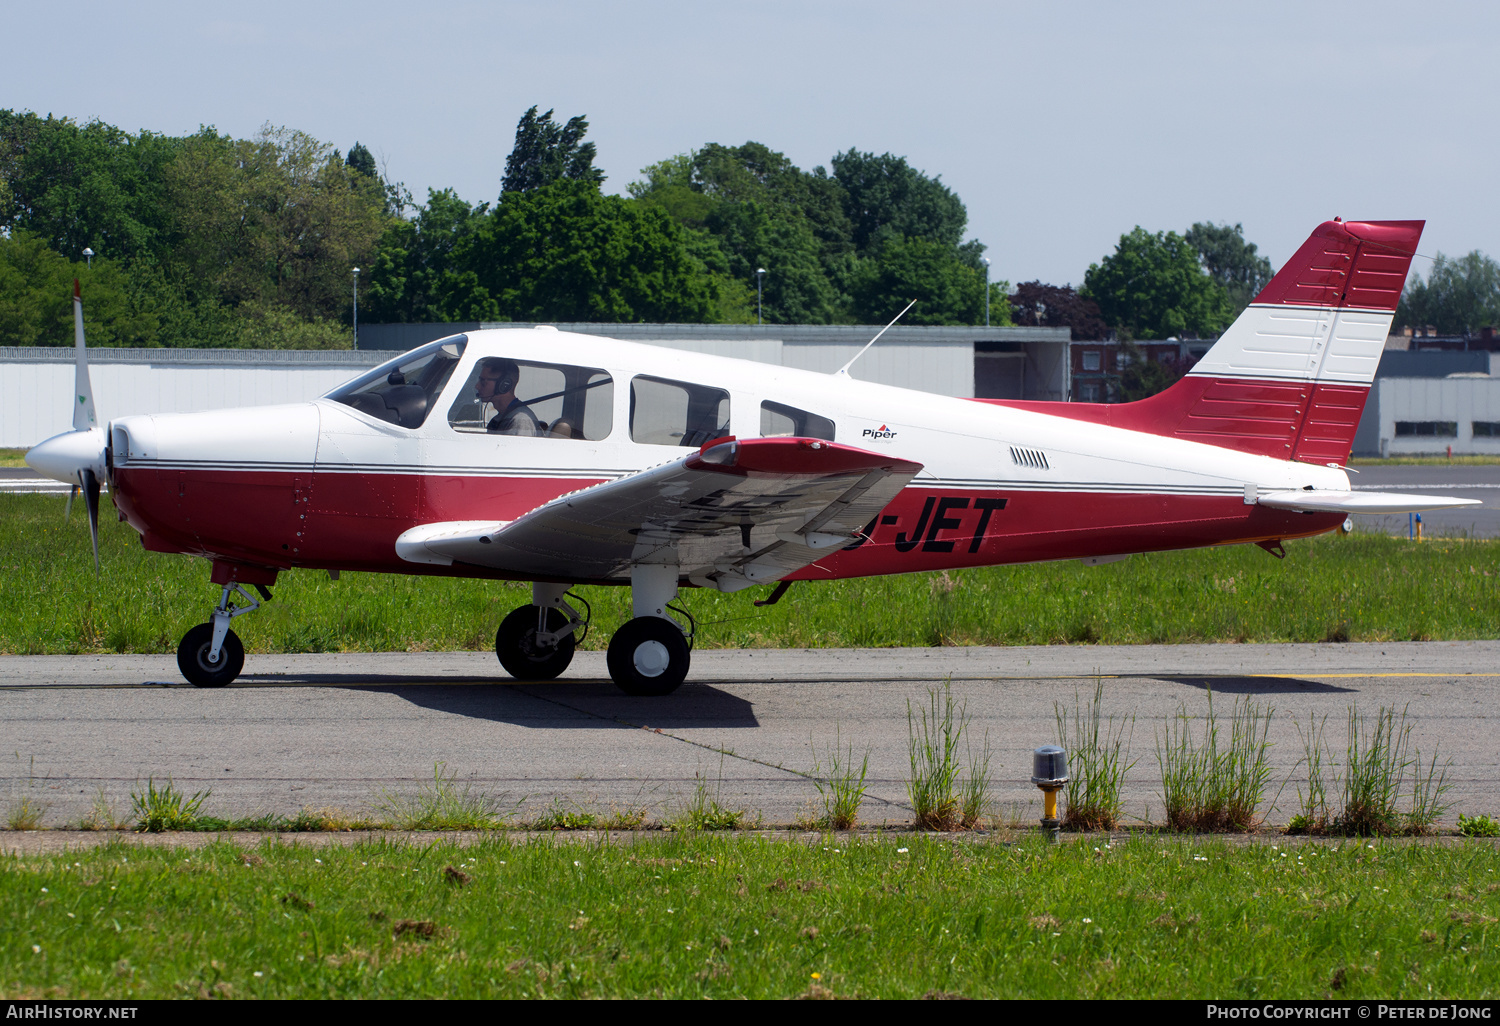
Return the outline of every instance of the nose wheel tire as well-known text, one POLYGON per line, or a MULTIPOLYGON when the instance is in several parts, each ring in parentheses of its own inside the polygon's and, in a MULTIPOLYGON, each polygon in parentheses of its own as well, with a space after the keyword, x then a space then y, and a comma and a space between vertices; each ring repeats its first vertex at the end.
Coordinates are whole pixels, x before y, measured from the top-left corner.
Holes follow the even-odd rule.
MULTIPOLYGON (((496 633, 496 653, 504 669, 515 679, 527 681, 551 680, 560 675, 570 664, 575 650, 574 634, 569 633, 552 646, 538 643, 538 606, 526 605, 514 610, 504 618, 496 633)), ((548 631, 558 631, 567 625, 569 619, 558 609, 547 609, 546 627, 548 631)))
POLYGON ((212 647, 213 627, 212 623, 203 623, 192 628, 185 634, 178 648, 177 659, 180 671, 189 683, 201 688, 224 687, 238 677, 244 665, 244 650, 240 638, 231 630, 227 633, 221 646, 217 662, 210 662, 209 654, 212 647))
POLYGON ((654 696, 670 694, 684 681, 690 662, 690 650, 680 628, 666 619, 648 616, 632 619, 615 632, 608 647, 607 663, 611 678, 627 695, 654 696))

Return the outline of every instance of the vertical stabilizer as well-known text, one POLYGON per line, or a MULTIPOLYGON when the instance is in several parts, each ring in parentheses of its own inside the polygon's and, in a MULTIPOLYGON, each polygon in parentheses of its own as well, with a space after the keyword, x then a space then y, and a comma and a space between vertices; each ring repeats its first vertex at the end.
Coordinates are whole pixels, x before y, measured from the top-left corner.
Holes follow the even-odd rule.
POLYGON ((1343 464, 1347 459, 1422 230, 1424 221, 1343 222, 1336 220, 1322 223, 1185 377, 1160 394, 1132 403, 1113 405, 1082 403, 1003 403, 1042 412, 1291 460, 1343 464))

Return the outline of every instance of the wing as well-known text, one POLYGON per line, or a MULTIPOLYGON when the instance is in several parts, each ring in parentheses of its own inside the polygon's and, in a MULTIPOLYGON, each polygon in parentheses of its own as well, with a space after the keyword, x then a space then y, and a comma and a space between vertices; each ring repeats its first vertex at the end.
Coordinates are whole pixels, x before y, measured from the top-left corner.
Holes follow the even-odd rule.
POLYGON ((794 438, 741 440, 721 439, 670 463, 562 496, 509 523, 476 521, 422 525, 401 534, 396 552, 406 561, 485 566, 541 579, 628 580, 633 565, 673 564, 696 585, 731 591, 780 578, 815 561, 820 554, 849 543, 921 469, 920 464, 825 441, 794 438))
POLYGON ((1374 514, 1413 512, 1460 507, 1483 504, 1478 500, 1369 491, 1335 491, 1306 489, 1271 492, 1258 495, 1255 501, 1264 506, 1297 511, 1317 511, 1374 514))

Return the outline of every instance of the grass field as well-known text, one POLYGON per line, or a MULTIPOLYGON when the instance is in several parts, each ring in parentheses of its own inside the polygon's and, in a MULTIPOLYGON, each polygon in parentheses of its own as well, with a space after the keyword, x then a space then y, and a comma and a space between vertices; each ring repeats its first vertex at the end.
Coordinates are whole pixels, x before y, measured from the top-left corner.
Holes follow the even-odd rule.
POLYGON ((25 449, 4 448, 0 448, 0 467, 25 467, 24 458, 25 449))
MULTIPOLYGON (((775 607, 754 608, 761 588, 731 595, 688 589, 681 600, 704 626, 696 642, 705 647, 862 647, 997 644, 1342 641, 1471 639, 1500 637, 1500 541, 1438 539, 1422 543, 1358 533, 1287 543, 1288 558, 1278 561, 1253 545, 1145 556, 1090 569, 1073 562, 798 585, 775 607)), ((101 525, 102 576, 94 578, 86 520, 79 511, 65 524, 61 496, 0 495, 0 653, 173 652, 184 631, 205 619, 217 598, 204 560, 145 552, 133 530, 105 516, 101 525)), ((517 584, 349 573, 336 583, 315 570, 283 573, 274 601, 234 624, 250 652, 485 650, 505 612, 529 601, 529 589, 517 584)), ((584 647, 598 649, 629 615, 628 588, 582 588, 601 630, 589 634, 584 647)))
POLYGON ((687 835, 632 843, 482 841, 474 844, 232 847, 143 849, 121 844, 54 857, 11 857, 0 862, 0 907, 9 926, 0 949, 0 987, 9 998, 290 997, 854 997, 1459 998, 1495 998, 1500 856, 1492 841, 1452 844, 1231 845, 1215 840, 1042 843, 827 837, 812 844, 755 837, 687 835))

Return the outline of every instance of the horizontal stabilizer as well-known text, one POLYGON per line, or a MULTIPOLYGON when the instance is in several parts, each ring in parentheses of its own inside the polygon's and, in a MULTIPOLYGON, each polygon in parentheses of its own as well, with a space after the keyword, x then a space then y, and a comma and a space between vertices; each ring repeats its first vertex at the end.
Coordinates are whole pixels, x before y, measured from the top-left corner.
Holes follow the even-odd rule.
POLYGON ((1273 508, 1300 511, 1339 512, 1351 514, 1381 514, 1414 512, 1482 505, 1479 500, 1369 491, 1289 490, 1261 494, 1256 497, 1257 504, 1273 508))

